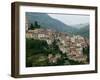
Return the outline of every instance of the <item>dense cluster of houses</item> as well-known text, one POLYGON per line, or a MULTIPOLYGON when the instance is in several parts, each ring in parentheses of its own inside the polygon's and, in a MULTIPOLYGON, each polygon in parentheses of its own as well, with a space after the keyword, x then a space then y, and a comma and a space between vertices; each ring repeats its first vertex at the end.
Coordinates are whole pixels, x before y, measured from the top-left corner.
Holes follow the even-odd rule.
MULTIPOLYGON (((26 32, 26 38, 31 38, 35 39, 44 40, 48 43, 48 45, 52 44, 53 41, 56 40, 56 42, 60 50, 61 52, 62 50, 62 53, 69 57, 69 59, 77 61, 84 61, 85 63, 87 56, 84 56, 83 53, 83 48, 84 48, 88 47, 89 43, 89 40, 79 35, 76 35, 70 36, 63 32, 58 32, 51 29, 44 29, 38 28, 40 29, 28 30, 26 32)), ((49 54, 48 58, 49 57, 50 58, 52 54, 49 54)))
MULTIPOLYGON (((27 29, 29 28, 29 23, 26 17, 26 25, 25 23, 26 29, 26 38, 38 39, 39 40, 45 40, 49 46, 51 44, 55 41, 53 40, 56 40, 56 44, 57 44, 60 50, 61 52, 62 50, 62 54, 66 54, 64 55, 69 56, 67 57, 71 60, 82 62, 81 61, 85 63, 87 58, 88 57, 84 55, 83 52, 83 48, 87 48, 89 45, 89 41, 88 39, 83 37, 79 35, 76 35, 70 36, 66 33, 62 32, 58 32, 54 30, 50 29, 36 28, 38 29, 31 30, 27 29)), ((58 59, 59 60, 61 57, 61 55, 57 53, 56 55, 50 54, 48 54, 48 59, 50 63, 56 63, 58 59)), ((65 62, 68 64, 68 61, 65 62)))

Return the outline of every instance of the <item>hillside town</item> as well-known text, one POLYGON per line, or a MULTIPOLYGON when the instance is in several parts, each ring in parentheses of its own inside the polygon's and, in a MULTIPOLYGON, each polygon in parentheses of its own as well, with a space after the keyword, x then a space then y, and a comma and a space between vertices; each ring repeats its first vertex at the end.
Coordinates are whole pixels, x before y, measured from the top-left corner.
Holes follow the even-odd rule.
MULTIPOLYGON (((26 31, 26 38, 28 39, 47 41, 45 42, 49 45, 56 44, 59 49, 58 50, 57 48, 58 52, 56 52, 53 50, 51 51, 54 51, 50 53, 50 52, 46 54, 49 54, 45 57, 47 58, 45 58, 42 56, 39 57, 39 62, 43 61, 45 61, 43 62, 48 61, 46 64, 49 62, 51 64, 55 63, 54 64, 60 63, 59 62, 59 60, 62 61, 61 59, 65 60, 64 61, 63 64, 68 65, 69 65, 73 62, 72 61, 76 62, 75 61, 79 63, 77 64, 88 64, 89 62, 89 39, 80 35, 71 35, 71 36, 65 32, 55 31, 57 30, 46 28, 40 28, 40 24, 39 26, 38 22, 34 22, 34 26, 37 26, 33 29, 29 29, 30 26, 28 21, 26 17, 26 25, 25 23, 26 31), (60 55, 59 53, 60 50, 60 55), (51 54, 54 53, 56 54, 51 54), (64 55, 63 57, 61 56, 64 55), (69 60, 71 61, 68 61, 69 60)), ((51 47, 50 48, 50 49, 54 47, 53 46, 51 47)), ((43 63, 42 65, 44 65, 43 63)))
MULTIPOLYGON (((86 63, 87 56, 85 55, 83 55, 83 48, 87 48, 89 44, 89 40, 79 35, 75 35, 71 36, 67 35, 67 33, 62 32, 58 32, 51 29, 46 29, 38 28, 40 29, 28 30, 26 32, 26 38, 29 38, 41 40, 45 40, 48 44, 48 45, 53 44, 51 43, 55 41, 53 40, 55 40, 60 50, 61 52, 62 50, 62 53, 66 55, 67 57, 68 55, 68 58, 75 61, 82 62, 86 63)), ((49 53, 48 58, 51 62, 56 62, 57 58, 60 58, 60 56, 58 53, 54 58, 52 54, 50 54, 49 53)))

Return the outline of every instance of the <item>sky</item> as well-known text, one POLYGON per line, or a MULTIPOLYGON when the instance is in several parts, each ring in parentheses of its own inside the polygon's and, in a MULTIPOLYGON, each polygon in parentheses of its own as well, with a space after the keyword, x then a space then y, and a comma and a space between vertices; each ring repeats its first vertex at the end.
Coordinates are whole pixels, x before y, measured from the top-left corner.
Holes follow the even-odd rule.
POLYGON ((87 15, 82 15, 68 14, 64 15, 66 14, 63 15, 59 14, 48 14, 49 16, 55 19, 59 20, 64 23, 68 25, 75 25, 80 24, 89 23, 89 17, 91 16, 87 15))

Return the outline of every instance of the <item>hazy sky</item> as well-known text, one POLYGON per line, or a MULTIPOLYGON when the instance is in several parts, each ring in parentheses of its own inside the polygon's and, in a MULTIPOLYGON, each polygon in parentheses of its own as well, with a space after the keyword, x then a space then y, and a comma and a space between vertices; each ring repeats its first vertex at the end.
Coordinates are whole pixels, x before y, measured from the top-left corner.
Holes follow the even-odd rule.
POLYGON ((66 24, 70 25, 74 25, 79 24, 89 23, 89 17, 91 16, 87 15, 69 15, 71 14, 67 15, 55 14, 48 14, 49 16, 56 19, 61 21, 66 24))

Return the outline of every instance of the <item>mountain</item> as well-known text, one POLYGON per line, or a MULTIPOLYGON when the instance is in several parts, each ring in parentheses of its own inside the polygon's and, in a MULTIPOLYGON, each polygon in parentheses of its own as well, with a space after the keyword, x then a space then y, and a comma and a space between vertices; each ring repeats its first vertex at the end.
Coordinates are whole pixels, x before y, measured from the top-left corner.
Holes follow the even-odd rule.
POLYGON ((36 20, 39 24, 39 26, 40 24, 42 28, 48 28, 61 32, 66 32, 70 34, 74 32, 77 32, 77 29, 72 27, 72 26, 67 25, 60 21, 49 16, 48 14, 44 13, 26 13, 26 15, 28 19, 29 23, 33 23, 33 25, 36 20))
POLYGON ((73 25, 72 26, 78 29, 84 28, 85 26, 89 26, 89 24, 87 23, 82 23, 73 25))
POLYGON ((49 16, 48 14, 44 13, 36 13, 26 12, 26 16, 28 20, 29 24, 31 24, 32 23, 33 25, 36 20, 41 27, 42 28, 47 28, 58 31, 59 32, 66 32, 67 34, 74 35, 72 34, 80 35, 84 37, 89 37, 89 24, 88 23, 84 24, 72 25, 73 26, 65 24, 59 20, 56 19, 49 16))
POLYGON ((74 34, 80 34, 81 36, 89 38, 89 24, 88 23, 86 24, 80 25, 83 26, 79 28, 79 30, 74 34))

